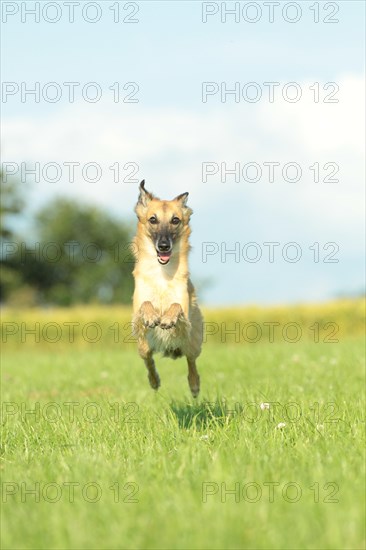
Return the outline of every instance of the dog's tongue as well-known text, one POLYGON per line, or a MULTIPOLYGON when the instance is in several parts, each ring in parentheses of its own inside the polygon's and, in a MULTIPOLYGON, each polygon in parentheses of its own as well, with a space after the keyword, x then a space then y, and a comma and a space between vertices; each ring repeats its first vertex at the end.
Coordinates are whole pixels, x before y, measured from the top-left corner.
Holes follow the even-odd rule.
POLYGON ((165 262, 169 260, 170 256, 170 254, 164 254, 160 253, 159 256, 163 262, 165 262))

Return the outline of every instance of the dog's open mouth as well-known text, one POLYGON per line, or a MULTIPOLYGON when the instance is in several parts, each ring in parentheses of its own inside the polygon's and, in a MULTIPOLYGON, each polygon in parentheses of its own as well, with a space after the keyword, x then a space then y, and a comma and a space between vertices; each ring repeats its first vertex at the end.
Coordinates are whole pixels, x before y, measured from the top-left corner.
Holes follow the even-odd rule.
POLYGON ((168 264, 169 261, 171 256, 171 252, 157 252, 157 256, 158 260, 161 265, 165 265, 168 264))

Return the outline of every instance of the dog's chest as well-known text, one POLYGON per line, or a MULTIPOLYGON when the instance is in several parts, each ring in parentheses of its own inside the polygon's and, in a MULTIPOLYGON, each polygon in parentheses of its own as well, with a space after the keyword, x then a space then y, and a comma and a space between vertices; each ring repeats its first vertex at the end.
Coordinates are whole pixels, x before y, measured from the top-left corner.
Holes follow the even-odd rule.
POLYGON ((184 350, 187 340, 186 334, 184 334, 185 330, 181 330, 177 327, 170 329, 162 329, 158 326, 152 329, 148 329, 146 333, 146 337, 148 341, 150 349, 152 349, 156 352, 165 352, 168 350, 184 350))
POLYGON ((175 278, 169 279, 163 276, 157 271, 153 270, 148 274, 144 274, 143 278, 139 280, 138 287, 139 302, 150 301, 160 314, 162 314, 174 303, 182 303, 187 293, 187 282, 183 280, 175 278))

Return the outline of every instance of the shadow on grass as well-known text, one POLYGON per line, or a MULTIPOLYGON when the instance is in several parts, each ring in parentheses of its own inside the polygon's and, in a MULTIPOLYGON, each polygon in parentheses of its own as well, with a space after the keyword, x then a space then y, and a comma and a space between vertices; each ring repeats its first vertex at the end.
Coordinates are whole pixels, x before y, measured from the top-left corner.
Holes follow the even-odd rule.
POLYGON ((194 403, 174 401, 170 404, 171 410, 177 419, 178 423, 181 428, 188 428, 192 426, 199 428, 204 428, 210 425, 224 425, 234 418, 238 411, 229 409, 224 400, 217 400, 213 402, 205 401, 198 403, 194 403))

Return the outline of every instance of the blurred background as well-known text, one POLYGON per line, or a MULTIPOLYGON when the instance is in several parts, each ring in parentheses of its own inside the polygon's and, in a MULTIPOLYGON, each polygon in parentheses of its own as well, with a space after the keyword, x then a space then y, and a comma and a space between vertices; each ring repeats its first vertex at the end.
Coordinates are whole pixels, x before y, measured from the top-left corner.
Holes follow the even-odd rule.
POLYGON ((275 10, 273 23, 263 2, 237 15, 222 14, 220 2, 141 2, 95 3, 97 8, 80 1, 72 17, 63 2, 38 16, 29 14, 35 3, 3 2, 2 99, 2 255, 1 304, 15 305, 68 305, 82 303, 129 304, 133 293, 131 243, 135 228, 134 208, 140 179, 146 179, 146 187, 162 198, 170 198, 189 190, 193 217, 191 272, 205 306, 315 302, 364 294, 364 126, 363 37, 364 3, 356 2, 338 3, 337 13, 318 2, 318 14, 302 1, 299 19, 294 11, 283 12, 283 2, 275 10), (268 83, 274 83, 274 97, 270 100, 268 83))

